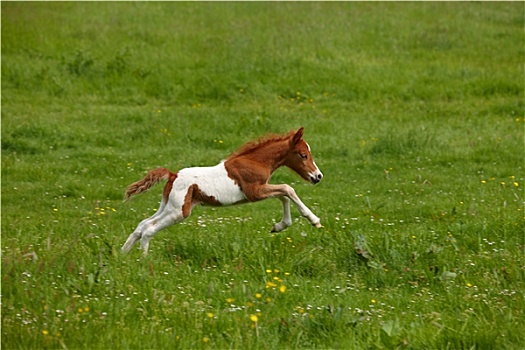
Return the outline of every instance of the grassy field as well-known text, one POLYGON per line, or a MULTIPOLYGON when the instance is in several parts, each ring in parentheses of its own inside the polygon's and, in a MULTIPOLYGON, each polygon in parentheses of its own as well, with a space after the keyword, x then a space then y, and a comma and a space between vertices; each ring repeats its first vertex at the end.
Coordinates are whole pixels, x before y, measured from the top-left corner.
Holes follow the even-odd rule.
POLYGON ((524 3, 72 3, 2 3, 2 87, 1 340, 3 349, 307 349, 522 349, 525 343, 524 130, 525 123, 524 82, 524 3), (174 170, 196 165, 214 165, 245 142, 270 132, 283 133, 302 127, 325 179, 313 187, 287 169, 277 170, 271 182, 291 184, 325 226, 315 230, 293 209, 294 225, 277 235, 268 232, 281 215, 281 202, 274 200, 227 208, 197 208, 185 222, 160 232, 151 242, 149 255, 143 258, 138 249, 123 257, 118 250, 140 220, 155 213, 163 187, 123 203, 125 187, 159 165, 174 170))

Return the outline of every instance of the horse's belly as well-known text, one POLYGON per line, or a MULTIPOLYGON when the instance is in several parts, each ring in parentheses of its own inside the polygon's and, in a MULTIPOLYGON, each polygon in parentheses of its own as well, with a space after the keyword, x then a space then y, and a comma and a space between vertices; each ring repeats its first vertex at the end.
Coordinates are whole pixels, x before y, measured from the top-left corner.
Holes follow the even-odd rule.
POLYGON ((180 189, 184 188, 188 188, 193 185, 197 185, 199 191, 201 191, 204 198, 208 198, 208 200, 204 200, 202 204, 217 205, 230 205, 245 202, 247 201, 246 197, 239 187, 228 175, 223 163, 220 163, 213 167, 197 167, 184 169, 179 172, 175 186, 180 189))

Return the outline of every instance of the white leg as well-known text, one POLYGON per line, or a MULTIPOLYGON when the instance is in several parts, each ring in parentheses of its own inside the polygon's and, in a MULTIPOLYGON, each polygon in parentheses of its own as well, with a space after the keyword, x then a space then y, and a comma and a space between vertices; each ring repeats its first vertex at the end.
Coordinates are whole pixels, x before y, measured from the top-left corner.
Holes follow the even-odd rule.
POLYGON ((171 203, 166 204, 162 203, 158 211, 153 216, 142 221, 128 238, 122 248, 123 253, 129 252, 134 245, 140 240, 141 250, 142 248, 145 256, 148 251, 150 239, 158 232, 163 229, 180 222, 185 219, 179 205, 174 205, 171 203))
POLYGON ((278 223, 275 224, 272 229, 272 232, 279 232, 290 226, 291 226, 292 222, 290 208, 290 200, 288 197, 282 196, 277 198, 282 201, 283 207, 283 215, 282 220, 278 223))
POLYGON ((130 251, 133 247, 139 240, 141 238, 145 228, 149 226, 151 221, 155 219, 162 211, 163 205, 161 205, 161 209, 160 209, 152 216, 146 219, 142 220, 135 230, 132 234, 130 234, 128 238, 124 244, 121 249, 123 253, 126 253, 130 251))
POLYGON ((300 199, 296 194, 294 189, 291 187, 286 185, 289 189, 289 193, 286 195, 290 198, 301 214, 304 217, 314 226, 318 228, 322 227, 320 220, 300 199))
POLYGON ((147 223, 149 224, 145 227, 140 238, 140 245, 144 255, 147 255, 149 246, 149 242, 152 237, 158 232, 163 229, 180 222, 184 220, 184 218, 181 211, 178 213, 173 212, 169 213, 167 209, 163 215, 147 223))
POLYGON ((128 253, 131 249, 141 237, 141 232, 137 230, 130 235, 124 245, 122 246, 121 251, 124 253, 128 253))
POLYGON ((165 202, 162 202, 157 212, 152 216, 148 218, 141 221, 133 233, 129 236, 127 240, 121 249, 122 252, 125 253, 129 252, 142 236, 144 229, 150 225, 150 222, 160 215, 163 211, 165 206, 165 202))
MULTIPOLYGON (((263 186, 256 186, 250 187, 246 186, 243 190, 250 201, 256 201, 268 198, 279 197, 277 198, 285 197, 292 201, 303 217, 304 217, 313 225, 318 228, 322 227, 320 220, 299 198, 291 186, 285 184, 279 185, 267 184, 263 186)), ((285 228, 281 223, 286 223, 286 219, 290 216, 288 208, 283 204, 285 207, 283 210, 284 214, 283 217, 283 221, 275 225, 274 229, 285 228)), ((281 200, 284 204, 286 200, 281 200)), ((289 222, 291 226, 291 216, 289 222)))

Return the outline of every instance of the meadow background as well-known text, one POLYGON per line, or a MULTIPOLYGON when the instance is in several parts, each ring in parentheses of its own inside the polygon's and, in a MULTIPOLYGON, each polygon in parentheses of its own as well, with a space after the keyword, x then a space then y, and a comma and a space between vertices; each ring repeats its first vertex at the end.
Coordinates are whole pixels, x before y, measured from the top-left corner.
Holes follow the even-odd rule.
POLYGON ((361 349, 523 349, 525 312, 524 239, 524 25, 525 3, 156 3, 18 3, 2 1, 2 85, 1 340, 4 349, 277 349, 322 348, 361 349), (149 255, 143 258, 138 249, 123 257, 118 250, 140 220, 153 214, 160 200, 162 185, 124 204, 125 187, 159 165, 174 170, 196 165, 214 165, 241 144, 268 132, 283 133, 301 126, 325 179, 312 187, 290 171, 279 169, 271 182, 292 184, 302 199, 322 219, 323 229, 314 229, 293 209, 294 225, 280 234, 270 235, 272 223, 281 219, 281 203, 276 200, 229 208, 197 208, 185 222, 158 233, 151 242, 149 255))

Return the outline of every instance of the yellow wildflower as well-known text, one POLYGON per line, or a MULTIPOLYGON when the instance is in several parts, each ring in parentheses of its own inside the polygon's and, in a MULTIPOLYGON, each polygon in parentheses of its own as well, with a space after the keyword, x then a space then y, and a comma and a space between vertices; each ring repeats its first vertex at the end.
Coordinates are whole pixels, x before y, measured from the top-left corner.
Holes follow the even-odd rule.
POLYGON ((277 286, 275 283, 271 282, 267 282, 266 284, 266 288, 273 288, 277 286))

